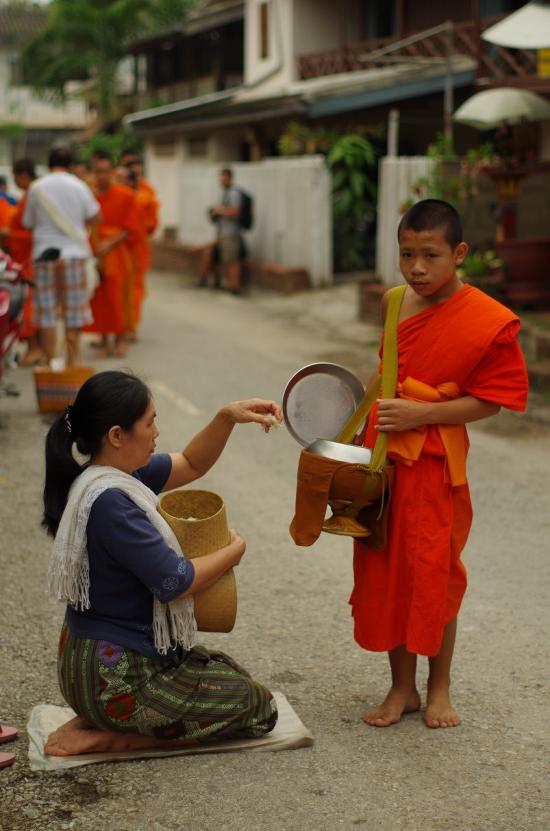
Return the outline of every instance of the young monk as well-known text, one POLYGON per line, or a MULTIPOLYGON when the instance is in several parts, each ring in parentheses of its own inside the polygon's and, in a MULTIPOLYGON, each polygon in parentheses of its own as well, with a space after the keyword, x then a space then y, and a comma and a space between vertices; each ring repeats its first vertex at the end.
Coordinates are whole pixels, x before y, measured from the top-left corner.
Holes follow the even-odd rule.
MULTIPOLYGON (((417 655, 427 656, 430 664, 424 724, 434 729, 458 726, 461 721, 449 698, 450 674, 460 604, 466 588, 466 571, 460 559, 470 529, 472 514, 466 474, 467 436, 465 424, 495 415, 502 406, 521 412, 526 408, 527 379, 524 361, 516 340, 520 323, 511 311, 477 289, 460 281, 456 271, 468 252, 457 211, 446 202, 430 199, 415 204, 402 218, 398 232, 400 267, 407 284, 398 325, 398 385, 396 398, 379 400, 369 419, 363 444, 373 448, 378 430, 388 432, 388 454, 396 464, 389 514, 387 543, 384 551, 370 548, 367 539, 354 542, 354 588, 350 599, 355 626, 355 639, 365 650, 388 651, 392 683, 384 702, 363 714, 366 724, 383 728, 399 721, 403 714, 420 710, 421 699, 415 682, 417 655)), ((385 313, 387 294, 381 303, 385 313)))
POLYGON ((125 332, 133 328, 133 289, 134 271, 133 248, 139 234, 135 195, 129 187, 114 182, 114 167, 110 156, 104 152, 97 151, 92 160, 94 194, 101 208, 101 220, 92 235, 92 247, 99 260, 102 279, 94 294, 91 305, 94 322, 85 330, 99 333, 101 337, 99 356, 106 357, 111 354, 121 357, 126 354, 125 332))

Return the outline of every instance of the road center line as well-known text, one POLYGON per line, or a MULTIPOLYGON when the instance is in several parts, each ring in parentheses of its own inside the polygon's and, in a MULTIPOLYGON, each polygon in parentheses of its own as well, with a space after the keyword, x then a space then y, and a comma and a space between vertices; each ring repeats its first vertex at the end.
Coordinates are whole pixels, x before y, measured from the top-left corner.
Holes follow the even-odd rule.
POLYGON ((153 390, 166 398, 179 409, 188 415, 197 416, 201 414, 201 410, 196 407, 192 402, 181 396, 179 396, 169 387, 161 381, 154 381, 149 385, 153 390))

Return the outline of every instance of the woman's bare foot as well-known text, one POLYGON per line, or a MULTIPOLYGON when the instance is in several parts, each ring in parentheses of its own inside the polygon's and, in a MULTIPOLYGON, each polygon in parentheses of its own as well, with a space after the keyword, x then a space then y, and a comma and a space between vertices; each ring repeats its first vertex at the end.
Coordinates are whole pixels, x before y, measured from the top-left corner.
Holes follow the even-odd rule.
POLYGON ((44 748, 45 755, 56 756, 72 756, 90 753, 119 752, 130 752, 145 749, 174 749, 196 744, 197 739, 186 739, 178 740, 162 739, 136 734, 126 734, 113 731, 105 731, 90 727, 81 719, 77 717, 58 728, 48 738, 44 748))
POLYGON ((434 729, 439 728, 455 727, 461 724, 461 720, 458 714, 451 704, 448 689, 428 691, 427 704, 424 716, 424 721, 427 726, 434 729))
POLYGON ((386 727, 400 721, 402 715, 420 710, 421 700, 417 689, 409 690, 411 689, 404 690, 392 687, 382 704, 365 712, 362 717, 363 721, 371 726, 380 727, 386 727))

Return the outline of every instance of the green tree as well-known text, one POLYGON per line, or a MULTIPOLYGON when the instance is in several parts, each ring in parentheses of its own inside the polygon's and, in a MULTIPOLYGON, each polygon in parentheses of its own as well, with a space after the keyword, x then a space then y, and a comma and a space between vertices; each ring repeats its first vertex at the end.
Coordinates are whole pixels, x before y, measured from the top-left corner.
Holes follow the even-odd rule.
POLYGON ((100 120, 111 123, 117 116, 116 73, 119 62, 125 55, 128 44, 134 38, 158 30, 182 19, 195 0, 51 0, 46 28, 24 48, 23 58, 26 81, 40 91, 51 90, 63 97, 68 80, 93 80, 93 96, 100 120))
POLYGON ((326 162, 332 174, 334 235, 335 263, 336 270, 347 271, 365 268, 368 254, 367 226, 375 215, 377 191, 374 172, 377 160, 376 148, 366 137, 356 134, 347 134, 338 138, 327 155, 326 162))

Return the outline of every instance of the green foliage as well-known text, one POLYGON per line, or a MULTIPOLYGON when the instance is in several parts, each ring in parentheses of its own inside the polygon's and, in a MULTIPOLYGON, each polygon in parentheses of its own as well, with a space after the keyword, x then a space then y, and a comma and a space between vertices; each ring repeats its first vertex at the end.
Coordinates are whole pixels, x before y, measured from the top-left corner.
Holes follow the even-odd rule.
POLYGON ((26 136, 26 126, 18 122, 7 122, 0 124, 0 136, 10 141, 16 141, 26 136))
POLYGON ((195 0, 52 0, 49 6, 47 26, 39 35, 27 44, 23 52, 23 61, 26 80, 39 91, 54 90, 60 97, 64 97, 67 81, 91 78, 95 105, 101 118, 107 122, 117 117, 116 92, 116 72, 119 61, 124 57, 128 43, 133 39, 180 20, 195 0))
POLYGON ((337 271, 365 269, 368 253, 367 225, 374 215, 377 191, 374 181, 374 167, 378 158, 373 144, 363 136, 355 134, 346 134, 337 139, 327 155, 326 162, 332 174, 335 265, 337 271))
POLYGON ((81 149, 79 154, 82 161, 89 161, 95 151, 100 150, 108 152, 116 163, 123 149, 127 148, 140 153, 142 149, 142 141, 134 134, 121 130, 112 134, 101 132, 97 133, 86 142, 81 149))
POLYGON ((439 132, 427 149, 426 156, 433 161, 433 166, 427 176, 419 178, 413 185, 411 197, 401 206, 404 213, 417 199, 434 198, 445 200, 460 210, 466 201, 478 194, 478 177, 482 167, 490 163, 494 155, 494 149, 492 143, 485 143, 469 150, 462 159, 456 154, 451 139, 439 132))
POLYGON ((278 141, 279 152, 284 156, 292 156, 318 153, 326 155, 326 163, 332 176, 334 252, 335 267, 336 271, 349 271, 366 268, 369 249, 367 229, 374 217, 377 190, 375 185, 377 154, 373 140, 381 136, 384 128, 369 126, 356 126, 342 134, 335 130, 316 127, 297 121, 290 121, 278 141))
POLYGON ((473 285, 501 302, 505 301, 505 295, 503 291, 503 263, 491 249, 470 252, 462 264, 457 270, 458 277, 463 281, 473 285))
POLYGON ((279 138, 278 143, 278 147, 279 151, 282 156, 295 156, 316 153, 327 153, 338 137, 338 132, 321 128, 314 128, 307 124, 296 121, 291 121, 287 125, 284 131, 279 138))
POLYGON ((502 262, 492 250, 483 250, 485 251, 472 252, 468 254, 463 263, 457 270, 458 276, 462 279, 475 281, 475 279, 489 275, 502 268, 502 262))

